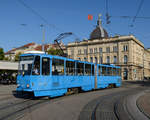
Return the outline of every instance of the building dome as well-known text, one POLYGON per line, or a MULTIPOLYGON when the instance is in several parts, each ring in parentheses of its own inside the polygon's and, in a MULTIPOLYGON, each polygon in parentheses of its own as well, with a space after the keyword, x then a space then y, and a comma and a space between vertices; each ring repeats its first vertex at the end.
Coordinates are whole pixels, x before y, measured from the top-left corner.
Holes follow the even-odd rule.
POLYGON ((90 39, 97 39, 108 38, 109 37, 107 31, 102 27, 101 22, 100 16, 102 15, 99 15, 99 19, 98 19, 96 28, 92 31, 90 35, 90 39))
POLYGON ((91 33, 90 35, 90 39, 97 39, 108 38, 108 34, 105 29, 101 28, 103 29, 101 30, 98 25, 91 33))

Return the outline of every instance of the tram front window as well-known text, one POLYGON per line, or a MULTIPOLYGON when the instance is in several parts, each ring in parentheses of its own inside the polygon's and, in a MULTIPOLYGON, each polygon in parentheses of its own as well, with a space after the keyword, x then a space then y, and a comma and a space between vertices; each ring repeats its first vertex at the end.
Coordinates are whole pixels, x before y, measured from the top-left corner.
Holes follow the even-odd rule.
POLYGON ((33 68, 32 73, 32 75, 40 75, 40 56, 35 56, 33 68))
POLYGON ((30 75, 31 73, 32 65, 34 57, 32 56, 22 56, 20 57, 19 66, 19 70, 18 74, 21 75, 30 75))

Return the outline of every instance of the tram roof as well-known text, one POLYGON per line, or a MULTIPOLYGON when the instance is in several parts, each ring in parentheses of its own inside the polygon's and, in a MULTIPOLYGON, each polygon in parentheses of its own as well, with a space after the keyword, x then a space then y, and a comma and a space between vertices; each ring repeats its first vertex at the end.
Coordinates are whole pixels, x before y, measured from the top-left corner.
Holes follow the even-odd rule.
MULTIPOLYGON (((34 53, 29 53, 31 54, 27 53, 29 54, 23 54, 19 56, 36 56, 37 55, 38 56, 47 57, 59 59, 67 60, 72 61, 76 61, 82 63, 93 64, 93 65, 97 63, 92 63, 87 61, 83 61, 77 60, 72 59, 60 56, 52 55, 48 54, 44 54, 38 53, 40 54, 34 53)), ((119 68, 121 67, 117 66, 110 64, 111 65, 103 64, 96 64, 99 66, 112 67, 119 68)))

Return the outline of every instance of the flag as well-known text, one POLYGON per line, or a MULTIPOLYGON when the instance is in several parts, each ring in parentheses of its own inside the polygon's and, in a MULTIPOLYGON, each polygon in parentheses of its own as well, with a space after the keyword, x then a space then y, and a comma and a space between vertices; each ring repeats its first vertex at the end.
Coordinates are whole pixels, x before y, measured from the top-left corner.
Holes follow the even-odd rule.
POLYGON ((93 17, 90 13, 88 16, 88 20, 92 20, 93 18, 93 17))

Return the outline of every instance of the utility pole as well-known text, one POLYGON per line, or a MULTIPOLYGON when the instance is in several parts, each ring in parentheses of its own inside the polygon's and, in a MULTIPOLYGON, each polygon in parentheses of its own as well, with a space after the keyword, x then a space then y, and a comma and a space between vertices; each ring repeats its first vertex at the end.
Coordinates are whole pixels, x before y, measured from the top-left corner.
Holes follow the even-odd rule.
POLYGON ((40 26, 42 29, 43 34, 42 45, 42 51, 45 52, 44 48, 45 36, 45 32, 44 25, 42 23, 40 26))

